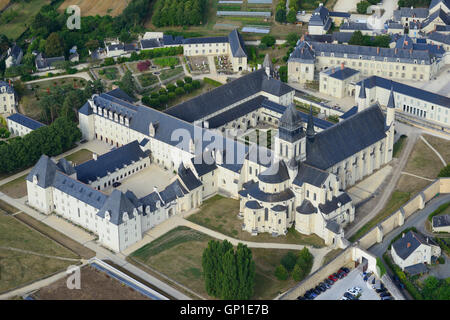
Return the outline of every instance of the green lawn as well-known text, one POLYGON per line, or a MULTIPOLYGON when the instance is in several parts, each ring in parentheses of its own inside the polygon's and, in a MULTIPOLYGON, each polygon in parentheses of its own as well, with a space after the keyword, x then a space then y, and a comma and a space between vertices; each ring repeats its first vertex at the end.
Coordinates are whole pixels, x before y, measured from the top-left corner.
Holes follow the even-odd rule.
POLYGON ((16 3, 12 4, 8 9, 1 13, 0 18, 0 34, 5 34, 10 40, 17 39, 26 30, 33 20, 34 16, 38 13, 40 9, 43 5, 50 4, 51 0, 31 0, 29 1, 23 1, 16 3))
POLYGON ((75 166, 82 163, 92 159, 93 157, 93 152, 87 149, 82 149, 65 157, 65 158, 67 161, 71 161, 73 164, 75 166))
POLYGON ((177 57, 162 57, 158 58, 154 58, 152 61, 153 63, 162 67, 167 67, 176 66, 180 64, 179 58, 177 57))
MULTIPOLYGON (((204 287, 204 282, 202 274, 202 257, 203 251, 207 246, 208 241, 213 239, 211 237, 186 227, 177 227, 159 238, 132 253, 130 257, 153 268, 185 286, 204 297, 210 299, 214 298, 208 296, 204 287)), ((275 268, 279 265, 282 257, 286 254, 288 250, 257 249, 251 248, 256 268, 254 295, 251 299, 273 299, 280 292, 285 291, 296 283, 293 280, 279 281, 274 275, 275 268)))
POLYGON ((198 212, 186 218, 193 222, 231 237, 244 241, 285 243, 311 245, 315 247, 322 247, 325 245, 323 240, 316 235, 302 235, 291 227, 286 236, 273 237, 267 233, 262 233, 254 237, 249 233, 241 228, 243 221, 236 216, 239 212, 239 200, 235 200, 217 195, 205 201, 198 212))
POLYGON ((27 195, 26 182, 26 180, 27 174, 24 175, 1 186, 0 187, 0 192, 1 192, 13 198, 18 199, 23 197, 27 195))

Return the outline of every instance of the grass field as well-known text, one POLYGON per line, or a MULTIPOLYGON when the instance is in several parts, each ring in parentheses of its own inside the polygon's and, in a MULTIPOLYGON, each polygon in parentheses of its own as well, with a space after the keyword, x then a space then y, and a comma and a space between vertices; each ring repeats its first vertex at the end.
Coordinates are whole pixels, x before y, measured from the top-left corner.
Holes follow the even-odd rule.
POLYGON ((411 153, 407 163, 403 171, 420 176, 432 179, 436 178, 443 165, 437 155, 420 139, 418 139, 411 153))
POLYGON ((315 235, 303 235, 291 228, 286 236, 272 237, 269 233, 264 233, 254 236, 247 232, 242 230, 241 226, 243 222, 236 216, 239 212, 239 201, 217 195, 205 201, 198 212, 188 217, 187 219, 193 222, 229 236, 240 240, 256 242, 264 242, 285 243, 311 245, 315 247, 322 247, 325 245, 322 239, 315 235))
POLYGON ((429 143, 437 150, 447 163, 450 163, 450 141, 448 140, 442 139, 438 137, 430 135, 424 134, 423 136, 427 141, 429 143))
POLYGON ((1 186, 0 187, 0 192, 1 192, 15 199, 18 199, 23 197, 27 195, 26 182, 26 178, 27 174, 24 175, 1 186))
MULTIPOLYGON (((211 299, 207 294, 205 290, 201 263, 203 251, 207 246, 208 241, 213 239, 206 235, 186 227, 179 227, 174 229, 157 239, 134 252, 129 256, 155 269, 187 287, 206 298, 211 299)), ((279 265, 282 257, 286 254, 287 250, 251 249, 255 263, 256 269, 254 295, 251 299, 272 299, 281 291, 285 291, 294 284, 293 280, 281 281, 277 280, 274 275, 275 268, 279 265)))
POLYGON ((100 1, 86 0, 65 0, 61 5, 58 10, 62 12, 70 5, 76 5, 80 7, 82 17, 83 16, 93 16, 98 15, 102 16, 106 15, 115 16, 119 15, 126 7, 131 0, 104 0, 100 1))
POLYGON ((119 281, 100 271, 90 266, 86 266, 81 269, 81 290, 72 290, 67 288, 67 277, 64 277, 34 293, 33 296, 40 300, 149 300, 149 298, 134 290, 129 287, 124 285, 119 281))
POLYGON ((72 161, 74 166, 78 165, 82 163, 92 159, 93 152, 89 150, 86 149, 82 149, 65 157, 66 160, 71 161, 72 161))
POLYGON ((16 39, 26 30, 28 25, 30 25, 34 17, 39 11, 43 5, 50 4, 51 0, 31 0, 28 2, 13 3, 8 9, 1 13, 0 18, 1 23, 0 26, 0 33, 6 35, 10 39, 16 39), (6 23, 4 23, 7 16, 10 16, 12 19, 6 23))

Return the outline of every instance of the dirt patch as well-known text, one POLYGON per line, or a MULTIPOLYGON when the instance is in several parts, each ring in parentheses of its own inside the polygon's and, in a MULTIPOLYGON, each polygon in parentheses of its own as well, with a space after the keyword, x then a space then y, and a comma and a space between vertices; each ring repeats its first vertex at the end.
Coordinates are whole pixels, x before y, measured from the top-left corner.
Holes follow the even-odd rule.
POLYGON ((59 7, 59 11, 64 11, 68 6, 72 5, 76 5, 80 7, 82 17, 83 16, 93 16, 97 15, 104 16, 104 15, 117 16, 124 10, 130 1, 131 0, 104 0, 100 1, 84 0, 67 0, 59 7))
POLYGON ((32 295, 36 300, 152 300, 131 288, 123 284, 119 281, 109 276, 109 275, 90 266, 86 266, 81 269, 81 290, 71 290, 67 288, 67 276, 41 289, 32 295))
POLYGON ((406 165, 403 171, 423 177, 432 179, 436 178, 443 165, 441 161, 435 153, 420 139, 418 139, 409 157, 406 165))
POLYGON ((65 247, 69 249, 77 255, 85 259, 89 259, 95 256, 95 252, 88 248, 75 241, 56 230, 46 225, 39 221, 24 213, 20 213, 14 216, 16 218, 29 226, 34 229, 45 235, 56 242, 65 247))
POLYGON ((396 189, 403 192, 407 192, 411 194, 411 198, 413 198, 416 194, 427 186, 433 182, 429 181, 404 174, 400 178, 397 184, 397 185, 396 189))
POLYGON ((0 11, 4 9, 6 8, 4 7, 7 7, 10 2, 10 0, 0 0, 0 11))
POLYGON ((82 149, 65 157, 65 159, 72 162, 74 167, 75 166, 78 165, 84 162, 91 160, 93 157, 93 152, 89 150, 85 149, 82 149))
POLYGON ((437 150, 447 163, 450 163, 450 141, 448 140, 442 139, 438 137, 430 135, 424 134, 423 136, 428 143, 429 143, 437 150))
POLYGON ((15 199, 19 199, 27 195, 27 189, 26 180, 27 174, 26 174, 1 186, 0 187, 0 192, 1 192, 15 199))

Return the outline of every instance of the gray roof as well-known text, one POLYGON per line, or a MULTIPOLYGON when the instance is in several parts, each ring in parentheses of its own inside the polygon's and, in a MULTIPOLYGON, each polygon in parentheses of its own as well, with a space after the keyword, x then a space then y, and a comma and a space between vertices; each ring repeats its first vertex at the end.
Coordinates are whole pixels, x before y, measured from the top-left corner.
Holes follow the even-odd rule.
POLYGON ((309 21, 309 25, 314 26, 326 26, 330 19, 329 18, 329 13, 328 9, 323 6, 318 6, 312 14, 309 21))
POLYGON ((336 221, 332 220, 328 220, 326 224, 326 228, 336 234, 339 234, 340 232, 340 226, 336 221))
POLYGON ((434 216, 432 219, 432 223, 433 227, 443 227, 450 226, 450 215, 448 214, 444 215, 434 216))
POLYGON ((394 108, 395 110, 395 101, 393 91, 393 86, 391 86, 391 89, 388 102, 387 107, 388 108, 394 108))
POLYGON ((259 189, 259 183, 257 182, 258 183, 251 184, 246 191, 248 195, 255 199, 259 201, 273 203, 286 201, 295 197, 295 195, 292 190, 288 188, 283 191, 276 193, 267 193, 259 189))
POLYGON ((295 185, 301 186, 305 183, 321 188, 323 184, 329 176, 328 172, 308 165, 303 163, 301 163, 298 169, 297 175, 293 182, 295 185))
POLYGON ((216 43, 226 43, 229 41, 228 38, 229 37, 225 37, 221 36, 222 37, 213 37, 193 38, 188 38, 183 40, 183 44, 197 44, 216 43))
POLYGON ((402 17, 409 18, 413 17, 416 18, 424 18, 428 17, 429 12, 428 8, 414 8, 406 7, 402 7, 398 10, 394 10, 393 14, 394 16, 394 20, 399 21, 402 17))
POLYGON ((365 82, 363 81, 359 92, 359 96, 357 96, 361 99, 366 99, 366 95, 365 82))
POLYGON ((130 199, 124 194, 118 190, 113 190, 110 196, 109 196, 100 210, 97 214, 100 218, 105 218, 105 213, 108 211, 110 215, 110 222, 116 225, 119 225, 123 223, 123 215, 126 211, 130 219, 134 218, 134 211, 136 208, 130 199))
POLYGON ((336 197, 334 195, 331 200, 325 200, 327 201, 323 204, 319 204, 319 208, 322 213, 325 214, 329 214, 333 212, 339 208, 339 207, 348 203, 352 201, 352 200, 348 194, 345 192, 336 197))
MULTIPOLYGON (((419 64, 423 60, 425 64, 431 64, 434 57, 434 55, 428 51, 418 50, 412 50, 393 48, 382 48, 363 46, 353 45, 335 44, 315 42, 310 42, 312 49, 315 53, 315 56, 320 56, 323 52, 324 56, 330 57, 332 53, 336 57, 344 57, 344 53, 349 58, 358 59, 361 55, 362 59, 372 60, 372 56, 375 61, 384 61, 385 57, 388 62, 396 62, 399 58, 399 62, 408 63, 412 63, 417 59, 419 64)), ((293 59, 298 59, 299 54, 297 49, 295 49, 291 56, 290 60, 293 59)), ((300 47, 302 42, 298 43, 300 47)))
POLYGON ((307 139, 306 144, 306 152, 307 156, 306 163, 319 169, 326 170, 336 164, 350 157, 380 140, 386 137, 385 117, 377 103, 368 108, 316 134, 314 140, 307 139))
POLYGON ((160 47, 162 46, 158 39, 145 39, 140 41, 141 47, 143 50, 147 49, 151 49, 160 47))
POLYGON ((283 95, 293 90, 292 88, 278 80, 272 78, 268 78, 263 68, 255 71, 214 89, 194 98, 177 105, 165 111, 168 114, 188 122, 192 122, 206 117, 211 114, 215 113, 232 104, 240 101, 258 92, 263 91, 279 96, 283 95))
POLYGON ((10 94, 14 94, 15 92, 12 85, 11 86, 8 82, 2 81, 0 79, 0 88, 6 87, 4 88, 6 88, 6 92, 10 94))
POLYGON ((182 36, 177 36, 175 37, 171 35, 163 35, 162 41, 165 46, 172 45, 182 45, 184 40, 184 37, 182 36))
POLYGON ((450 0, 432 0, 430 3, 429 9, 431 9, 437 5, 440 5, 441 7, 446 6, 444 7, 450 8, 450 0))
POLYGON ((260 203, 254 200, 250 200, 252 201, 247 201, 245 204, 246 207, 250 209, 255 210, 262 209, 263 207, 259 204, 260 203))
POLYGON ((231 52, 234 58, 235 57, 247 57, 246 49, 245 48, 245 44, 240 34, 237 30, 238 29, 233 29, 228 36, 228 40, 230 44, 231 52))
POLYGON ((158 201, 160 204, 160 206, 164 204, 162 200, 158 194, 156 193, 158 192, 152 192, 152 193, 144 197, 139 200, 143 205, 144 215, 145 215, 146 208, 149 207, 150 211, 151 212, 152 212, 156 211, 158 201))
POLYGON ((294 61, 304 63, 314 63, 315 57, 315 53, 310 44, 308 41, 301 41, 296 47, 289 57, 289 61, 294 61))
POLYGON ((301 214, 313 214, 318 212, 317 208, 313 206, 311 202, 309 200, 305 199, 304 199, 301 205, 296 208, 296 211, 301 214))
POLYGON ((419 263, 406 267, 405 268, 405 272, 406 272, 411 276, 417 275, 420 274, 425 273, 428 271, 427 266, 423 263, 419 263))
POLYGON ((341 80, 344 80, 360 72, 357 70, 346 67, 345 67, 342 69, 341 67, 337 67, 335 68, 329 68, 325 71, 324 72, 330 76, 330 77, 341 80))
POLYGON ((434 12, 426 19, 422 22, 421 27, 421 28, 425 28, 427 26, 435 20, 439 18, 446 24, 444 25, 449 25, 450 23, 450 16, 441 9, 438 9, 438 10, 434 12))
POLYGON ((350 13, 346 12, 335 12, 331 11, 333 12, 329 12, 329 15, 335 17, 341 17, 348 18, 352 15, 350 13))
POLYGON ((196 177, 190 168, 185 168, 183 164, 180 164, 180 166, 178 170, 178 175, 181 180, 186 187, 187 187, 189 191, 191 191, 201 186, 202 186, 202 184, 200 180, 196 178, 196 177))
POLYGON ((121 89, 119 88, 117 88, 115 89, 105 93, 106 94, 116 98, 131 103, 137 102, 135 101, 137 100, 131 97, 125 92, 121 89))
POLYGON ((108 175, 108 172, 114 173, 116 169, 121 169, 126 166, 130 165, 134 162, 138 162, 139 160, 147 157, 147 155, 140 147, 139 142, 136 140, 128 144, 113 150, 105 154, 98 156, 96 161, 93 159, 85 162, 75 167, 77 174, 77 179, 85 183, 96 181, 98 177, 102 178, 108 175))
POLYGON ((258 179, 264 183, 275 184, 283 182, 289 180, 289 175, 287 167, 284 161, 282 160, 280 161, 275 163, 270 167, 262 172, 258 175, 258 179))
POLYGON ((445 34, 437 32, 432 32, 427 35, 428 40, 434 41, 450 45, 450 34, 445 34))
POLYGON ((21 48, 15 44, 10 48, 9 55, 9 56, 13 57, 14 61, 15 59, 16 61, 23 52, 21 48))
POLYGON ((195 170, 200 177, 217 169, 217 166, 215 162, 211 163, 208 163, 205 159, 205 158, 201 156, 198 156, 190 159, 193 165, 195 170))
POLYGON ((435 31, 442 32, 450 32, 450 25, 436 25, 435 27, 435 31))
POLYGON ((70 176, 71 175, 76 173, 75 169, 74 168, 71 163, 64 158, 61 158, 57 163, 57 167, 64 173, 70 176))
POLYGON ((418 247, 422 244, 428 245, 426 238, 420 234, 413 231, 410 231, 401 237, 392 244, 392 246, 399 257, 404 260, 408 258, 418 247))
POLYGON ((39 53, 36 58, 35 61, 35 62, 37 69, 45 69, 50 67, 54 64, 58 62, 62 62, 65 61, 65 57, 64 56, 56 57, 46 58, 43 53, 39 53))
POLYGON ((278 204, 278 205, 273 206, 271 209, 272 211, 279 212, 285 212, 287 209, 287 207, 283 205, 278 204))
POLYGON ((280 126, 292 130, 297 128, 302 125, 302 118, 300 115, 300 111, 298 111, 293 103, 291 103, 289 107, 288 106, 280 119, 280 126))
POLYGON ((368 23, 362 23, 356 22, 349 21, 342 23, 339 29, 342 30, 361 30, 359 31, 368 30, 373 30, 366 24, 368 23))
POLYGON ((35 130, 45 126, 45 125, 37 121, 22 114, 18 113, 15 113, 10 116, 6 118, 23 126, 32 130, 35 130))
POLYGON ((414 98, 423 100, 429 102, 433 104, 438 105, 445 107, 450 107, 450 98, 428 91, 414 87, 403 84, 399 82, 394 81, 384 78, 376 76, 372 76, 365 79, 358 83, 359 86, 363 81, 366 88, 370 89, 375 86, 383 88, 389 90, 393 87, 394 92, 406 95, 414 98))
POLYGON ((189 193, 183 186, 180 181, 177 178, 176 180, 167 186, 164 190, 159 193, 164 203, 167 204, 170 202, 183 197, 187 194, 189 193))
POLYGON ((56 172, 59 170, 56 165, 47 155, 42 155, 36 164, 27 176, 27 181, 33 182, 33 176, 36 175, 38 180, 37 185, 43 188, 48 188, 53 184, 56 172))

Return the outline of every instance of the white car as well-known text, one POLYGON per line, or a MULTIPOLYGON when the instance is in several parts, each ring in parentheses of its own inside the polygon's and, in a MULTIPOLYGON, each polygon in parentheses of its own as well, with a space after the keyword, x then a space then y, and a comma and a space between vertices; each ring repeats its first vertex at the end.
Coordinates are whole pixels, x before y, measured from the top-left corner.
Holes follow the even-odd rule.
POLYGON ((342 296, 340 300, 349 300, 347 297, 343 296, 342 296))
POLYGON ((351 289, 355 290, 357 293, 361 293, 362 292, 362 288, 356 286, 351 289))
POLYGON ((347 290, 347 292, 354 296, 356 296, 359 292, 354 289, 355 288, 351 288, 347 290))

